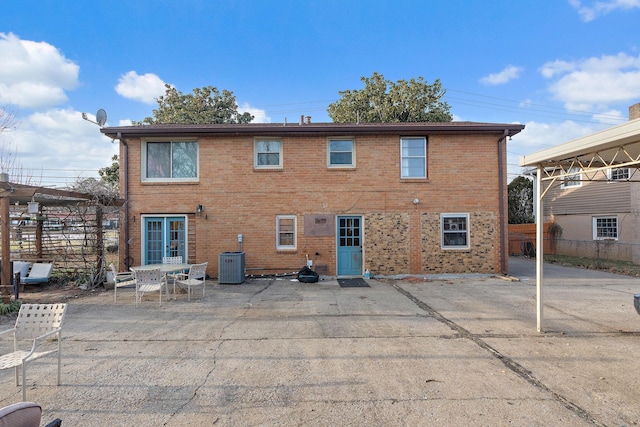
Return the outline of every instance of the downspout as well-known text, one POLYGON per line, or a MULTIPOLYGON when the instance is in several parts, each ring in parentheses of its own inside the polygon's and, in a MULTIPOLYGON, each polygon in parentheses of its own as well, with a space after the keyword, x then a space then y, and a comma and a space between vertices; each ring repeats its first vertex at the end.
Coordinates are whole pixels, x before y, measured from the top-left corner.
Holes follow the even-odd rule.
POLYGON ((127 272, 129 271, 131 259, 130 255, 129 234, 129 203, 128 174, 128 144, 126 140, 122 138, 121 132, 117 132, 117 138, 123 145, 123 157, 122 161, 123 169, 124 204, 124 264, 127 272))
POLYGON ((508 242, 506 242, 505 223, 505 184, 506 180, 504 164, 503 145, 508 135, 508 130, 505 128, 503 136, 498 139, 498 164, 499 186, 499 206, 500 226, 501 256, 501 269, 503 276, 508 274, 507 262, 508 246, 508 242))

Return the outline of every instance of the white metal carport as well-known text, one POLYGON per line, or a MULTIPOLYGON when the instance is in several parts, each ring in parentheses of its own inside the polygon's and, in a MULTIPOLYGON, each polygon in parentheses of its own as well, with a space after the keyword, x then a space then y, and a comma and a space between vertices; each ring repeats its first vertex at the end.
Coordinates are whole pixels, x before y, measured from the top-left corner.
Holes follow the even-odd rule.
MULTIPOLYGON (((581 181, 605 181, 611 179, 606 170, 613 168, 628 168, 637 169, 640 164, 640 119, 635 119, 623 124, 544 150, 521 157, 519 164, 522 167, 536 167, 536 248, 537 252, 536 261, 536 272, 537 328, 538 332, 544 332, 543 319, 543 307, 544 303, 543 292, 543 199, 548 190, 555 185, 560 185, 568 176, 573 180, 575 176, 574 168, 582 168, 581 181)), ((640 181, 640 172, 634 169, 629 178, 630 181, 640 181)))

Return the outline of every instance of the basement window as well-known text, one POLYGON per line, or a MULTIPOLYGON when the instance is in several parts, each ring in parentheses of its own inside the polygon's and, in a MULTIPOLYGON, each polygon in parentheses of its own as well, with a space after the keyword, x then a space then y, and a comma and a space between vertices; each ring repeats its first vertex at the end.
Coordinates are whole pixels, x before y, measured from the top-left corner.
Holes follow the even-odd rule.
POLYGON ((612 217, 593 217, 593 239, 596 240, 618 240, 618 220, 616 216, 612 217))

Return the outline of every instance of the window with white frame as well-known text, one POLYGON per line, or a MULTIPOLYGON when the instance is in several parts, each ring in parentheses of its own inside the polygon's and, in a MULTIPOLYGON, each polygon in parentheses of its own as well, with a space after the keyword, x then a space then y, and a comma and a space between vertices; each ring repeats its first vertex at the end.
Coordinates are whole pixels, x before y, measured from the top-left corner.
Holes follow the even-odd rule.
POLYGON ((467 249, 470 247, 469 242, 469 215, 460 213, 453 213, 449 214, 441 214, 442 247, 444 249, 467 249))
POLYGON ((198 142, 194 141, 163 141, 161 142, 150 141, 143 143, 142 168, 142 181, 193 181, 198 179, 198 142))
POLYGON ((577 167, 572 167, 567 170, 567 173, 563 180, 561 187, 566 188, 578 187, 582 186, 582 180, 581 168, 577 167))
POLYGON ((427 143, 425 137, 401 137, 401 178, 406 179, 411 179, 415 178, 419 179, 427 177, 427 143))
POLYGON ((611 239, 618 240, 618 221, 617 217, 613 216, 611 217, 593 217, 593 240, 600 240, 611 239))
POLYGON ((276 243, 277 249, 296 249, 296 224, 297 220, 295 215, 279 215, 276 219, 276 237, 277 241, 276 243))
POLYGON ((338 168, 343 167, 351 167, 355 166, 354 145, 353 139, 347 138, 329 138, 327 145, 327 161, 328 167, 338 168))
POLYGON ((609 170, 609 179, 612 181, 625 181, 629 179, 630 177, 630 169, 628 168, 612 168, 610 169, 609 170))
POLYGON ((254 146, 254 166, 257 168, 282 168, 282 141, 278 139, 256 139, 254 146))

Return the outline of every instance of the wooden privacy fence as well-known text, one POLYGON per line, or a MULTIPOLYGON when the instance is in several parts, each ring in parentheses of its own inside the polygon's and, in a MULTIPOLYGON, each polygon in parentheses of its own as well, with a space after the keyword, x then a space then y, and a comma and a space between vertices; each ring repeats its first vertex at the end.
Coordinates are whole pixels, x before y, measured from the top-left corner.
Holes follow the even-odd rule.
MULTIPOLYGON (((509 255, 519 255, 534 256, 538 252, 536 246, 536 224, 508 224, 509 240, 509 255)), ((550 229, 553 223, 549 222, 544 224, 543 229, 544 254, 555 254, 557 246, 556 237, 550 233, 550 229)))

